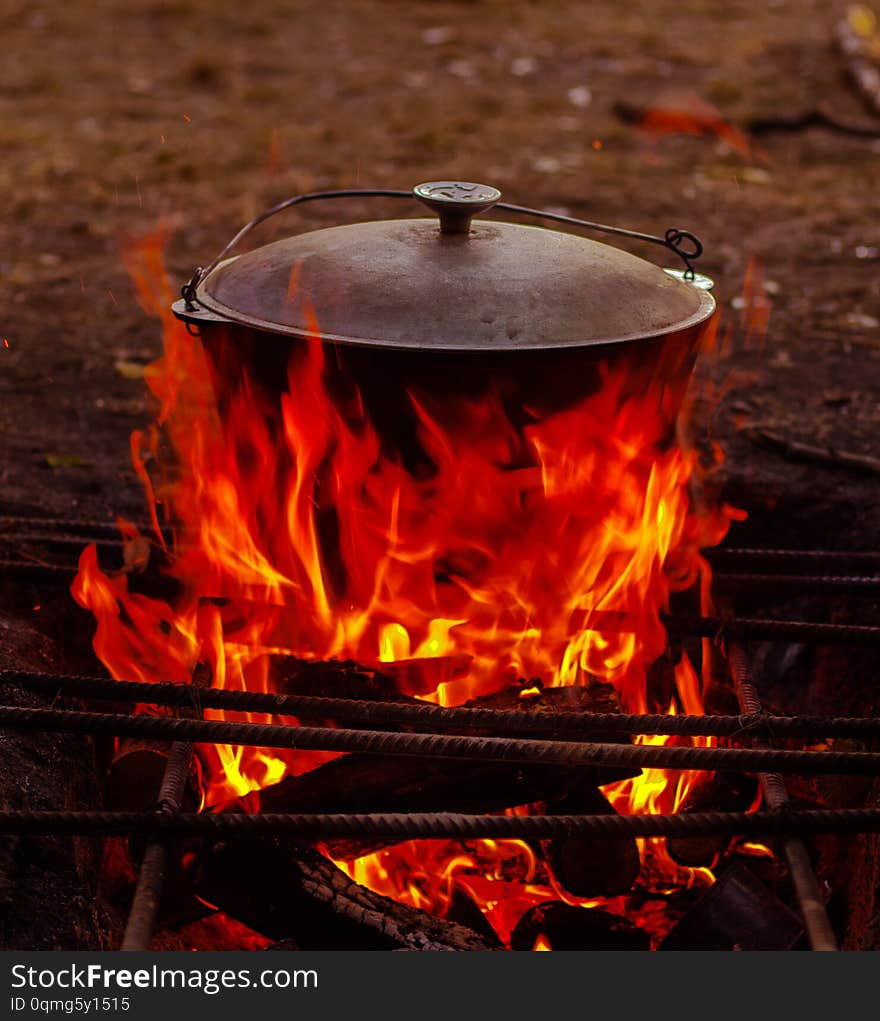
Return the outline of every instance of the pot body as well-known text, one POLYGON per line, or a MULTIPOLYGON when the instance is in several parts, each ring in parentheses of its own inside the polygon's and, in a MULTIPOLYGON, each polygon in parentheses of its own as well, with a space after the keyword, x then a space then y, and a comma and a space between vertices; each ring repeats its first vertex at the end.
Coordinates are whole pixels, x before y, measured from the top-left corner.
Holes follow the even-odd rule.
POLYGON ((502 221, 471 220, 472 211, 489 207, 501 194, 487 186, 444 182, 416 187, 416 196, 440 215, 440 221, 423 219, 365 221, 295 235, 232 258, 218 257, 174 307, 175 315, 197 326, 220 372, 241 373, 271 389, 298 390, 298 370, 317 345, 323 360, 321 386, 346 417, 362 415, 377 432, 385 449, 402 453, 406 464, 418 458, 418 425, 425 427, 425 412, 441 429, 459 431, 462 422, 479 423, 479 404, 500 408, 507 422, 519 431, 605 391, 600 416, 606 426, 624 403, 646 398, 642 415, 654 420, 645 436, 669 436, 702 338, 710 328, 715 305, 707 279, 663 269, 622 250, 568 233, 502 221))
POLYGON ((505 417, 517 431, 588 401, 607 389, 610 401, 603 401, 603 413, 612 416, 628 402, 641 403, 646 435, 663 445, 673 439, 676 420, 701 344, 712 323, 712 319, 683 330, 626 343, 548 349, 447 351, 372 347, 277 335, 234 324, 201 324, 198 331, 216 376, 215 393, 231 392, 239 380, 249 379, 266 392, 303 399, 299 384, 306 359, 319 357, 323 363, 320 381, 337 410, 351 421, 363 416, 377 432, 385 453, 396 456, 413 471, 426 459, 419 438, 421 407, 444 431, 455 431, 464 420, 477 421, 466 409, 490 403, 503 409, 505 417))

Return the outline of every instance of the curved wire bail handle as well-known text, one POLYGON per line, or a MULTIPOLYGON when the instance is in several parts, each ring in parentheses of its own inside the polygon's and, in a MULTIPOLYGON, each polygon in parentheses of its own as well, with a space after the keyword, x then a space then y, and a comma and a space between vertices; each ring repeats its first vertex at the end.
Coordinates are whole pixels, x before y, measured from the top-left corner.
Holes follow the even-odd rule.
POLYGON ((412 192, 395 189, 345 189, 306 193, 291 197, 271 207, 244 225, 215 258, 205 267, 197 267, 189 281, 180 290, 188 312, 196 309, 196 295, 198 284, 210 274, 248 234, 267 219, 291 207, 313 201, 326 199, 360 197, 375 197, 412 198, 412 192))
POLYGON ((704 249, 701 241, 694 233, 678 228, 670 228, 661 236, 636 231, 577 218, 564 214, 533 209, 506 203, 496 203, 496 208, 610 234, 658 244, 673 252, 682 260, 685 266, 684 278, 692 281, 695 277, 693 262, 703 254, 704 249))
MULTIPOLYGON (((414 199, 413 190, 385 189, 344 189, 306 193, 289 198, 271 207, 244 225, 216 257, 205 267, 197 267, 190 279, 180 290, 188 312, 197 308, 197 287, 253 229, 274 215, 294 206, 324 199, 381 197, 414 199)), ((695 276, 693 262, 703 254, 703 244, 693 232, 677 228, 669 228, 663 236, 654 235, 589 221, 558 213, 498 202, 494 208, 551 221, 661 245, 676 254, 685 264, 684 279, 693 280, 695 276)))

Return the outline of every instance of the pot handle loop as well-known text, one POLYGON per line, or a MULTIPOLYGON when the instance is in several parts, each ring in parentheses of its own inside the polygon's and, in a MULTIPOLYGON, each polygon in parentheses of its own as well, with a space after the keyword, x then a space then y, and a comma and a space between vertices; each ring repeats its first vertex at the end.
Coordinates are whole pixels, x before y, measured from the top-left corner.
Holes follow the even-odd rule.
MULTIPOLYGON (((189 281, 180 290, 187 311, 195 311, 197 307, 197 290, 199 283, 207 277, 253 229, 271 217, 291 207, 313 201, 328 199, 382 197, 411 199, 415 197, 424 202, 426 197, 419 193, 430 185, 419 185, 411 190, 385 189, 350 189, 313 192, 296 195, 273 206, 245 224, 216 257, 205 267, 197 267, 189 281)), ((486 209, 493 205, 497 209, 591 230, 658 244, 675 253, 685 264, 684 279, 692 281, 696 278, 692 263, 703 254, 703 246, 699 238, 692 232, 678 228, 670 228, 661 236, 654 235, 576 218, 565 214, 488 200, 481 208, 486 209)), ((483 185, 467 185, 468 188, 482 188, 499 196, 501 192, 483 185)), ((456 224, 456 229, 448 232, 461 232, 456 224)), ((443 182, 448 188, 451 182, 443 182)))

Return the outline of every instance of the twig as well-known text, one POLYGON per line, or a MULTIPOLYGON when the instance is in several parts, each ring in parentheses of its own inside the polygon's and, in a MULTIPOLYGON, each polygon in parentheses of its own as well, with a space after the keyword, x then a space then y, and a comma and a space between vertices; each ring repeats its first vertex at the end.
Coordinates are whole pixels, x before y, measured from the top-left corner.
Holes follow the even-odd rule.
POLYGON ((814 127, 824 127, 844 134, 873 138, 880 137, 880 121, 866 120, 855 120, 841 116, 824 102, 788 115, 759 115, 747 120, 743 126, 752 134, 758 134, 794 132, 814 127))
POLYGON ((859 454, 840 450, 830 445, 824 446, 809 444, 788 438, 761 426, 746 426, 743 431, 751 441, 778 451, 785 459, 819 463, 835 467, 845 467, 880 475, 880 459, 869 455, 859 454))

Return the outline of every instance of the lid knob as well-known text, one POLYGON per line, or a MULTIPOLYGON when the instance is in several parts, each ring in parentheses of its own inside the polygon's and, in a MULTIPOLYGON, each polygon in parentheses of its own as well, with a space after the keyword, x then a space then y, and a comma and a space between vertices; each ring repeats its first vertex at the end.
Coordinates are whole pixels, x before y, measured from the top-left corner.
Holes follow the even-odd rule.
POLYGON ((470 229, 471 218, 489 209, 501 199, 501 191, 488 185, 468 182, 436 181, 419 184, 413 190, 414 196, 439 216, 441 234, 467 234, 470 229))

